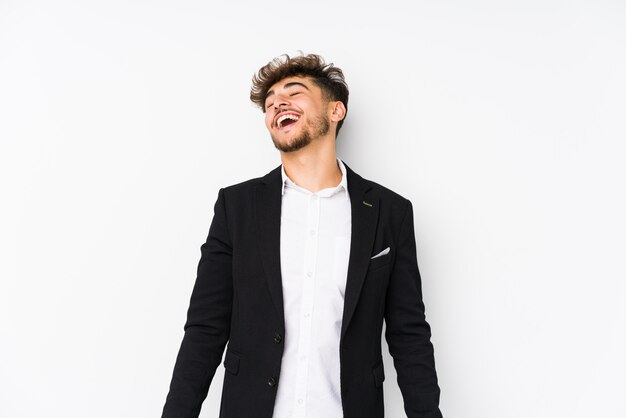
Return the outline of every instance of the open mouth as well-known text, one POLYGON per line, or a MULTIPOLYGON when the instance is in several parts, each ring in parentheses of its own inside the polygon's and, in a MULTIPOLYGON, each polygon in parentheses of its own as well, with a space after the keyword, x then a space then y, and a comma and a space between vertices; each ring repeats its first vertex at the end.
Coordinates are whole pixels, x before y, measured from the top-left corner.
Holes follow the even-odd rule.
POLYGON ((295 123, 301 118, 297 115, 292 113, 282 114, 276 121, 276 126, 280 129, 284 128, 291 125, 295 123))

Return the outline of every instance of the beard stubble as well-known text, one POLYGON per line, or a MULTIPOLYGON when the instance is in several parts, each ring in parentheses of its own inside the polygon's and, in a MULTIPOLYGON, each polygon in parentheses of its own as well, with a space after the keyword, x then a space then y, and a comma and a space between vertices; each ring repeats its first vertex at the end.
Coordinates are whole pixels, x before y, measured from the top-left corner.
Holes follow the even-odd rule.
POLYGON ((284 143, 279 142, 275 136, 271 135, 275 148, 283 152, 293 152, 302 148, 312 142, 314 138, 318 138, 327 134, 330 127, 330 122, 328 117, 322 114, 310 122, 306 124, 300 135, 290 138, 284 143))

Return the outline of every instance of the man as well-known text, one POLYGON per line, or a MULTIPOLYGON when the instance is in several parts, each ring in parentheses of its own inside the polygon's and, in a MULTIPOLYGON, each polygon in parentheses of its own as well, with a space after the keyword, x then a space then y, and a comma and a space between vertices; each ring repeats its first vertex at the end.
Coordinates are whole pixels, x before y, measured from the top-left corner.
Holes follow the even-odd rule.
POLYGON ((265 123, 275 146, 280 152, 282 164, 264 176, 219 189, 207 241, 202 245, 197 277, 192 293, 183 337, 162 417, 167 418, 197 418, 228 341, 223 364, 225 368, 220 413, 220 418, 382 418, 384 373, 381 346, 383 318, 386 324, 386 338, 395 366, 408 418, 439 418, 439 392, 429 328, 425 318, 416 254, 412 202, 385 187, 361 177, 336 156, 335 140, 347 113, 348 91, 342 71, 313 54, 304 56, 276 58, 254 75, 250 99, 265 112, 265 123))

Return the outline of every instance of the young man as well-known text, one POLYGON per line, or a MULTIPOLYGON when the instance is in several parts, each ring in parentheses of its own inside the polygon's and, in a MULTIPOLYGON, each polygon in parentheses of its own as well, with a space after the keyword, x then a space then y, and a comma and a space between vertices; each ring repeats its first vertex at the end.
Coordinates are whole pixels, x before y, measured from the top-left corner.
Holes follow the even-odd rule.
POLYGON ((393 359, 408 418, 437 418, 441 416, 430 328, 425 319, 420 276, 417 266, 412 204, 409 200, 374 182, 362 178, 336 156, 335 138, 347 113, 348 91, 342 71, 314 55, 276 58, 254 75, 250 99, 265 112, 265 123, 276 148, 280 151, 282 164, 264 176, 219 189, 207 241, 202 245, 197 277, 191 297, 185 329, 163 413, 164 418, 197 418, 226 345, 220 418, 382 418, 384 373, 381 346, 383 318, 386 325, 386 339, 393 359))

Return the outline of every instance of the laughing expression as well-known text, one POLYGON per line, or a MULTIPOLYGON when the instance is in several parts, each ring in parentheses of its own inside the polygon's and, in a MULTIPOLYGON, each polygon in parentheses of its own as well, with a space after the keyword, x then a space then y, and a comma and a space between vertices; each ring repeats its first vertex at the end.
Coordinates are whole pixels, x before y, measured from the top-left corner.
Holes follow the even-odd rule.
POLYGON ((330 123, 327 113, 327 103, 320 88, 314 84, 310 77, 293 76, 284 79, 273 85, 268 92, 265 103, 265 123, 276 148, 284 152, 290 152, 304 147, 314 140, 327 134, 330 127, 330 123))

